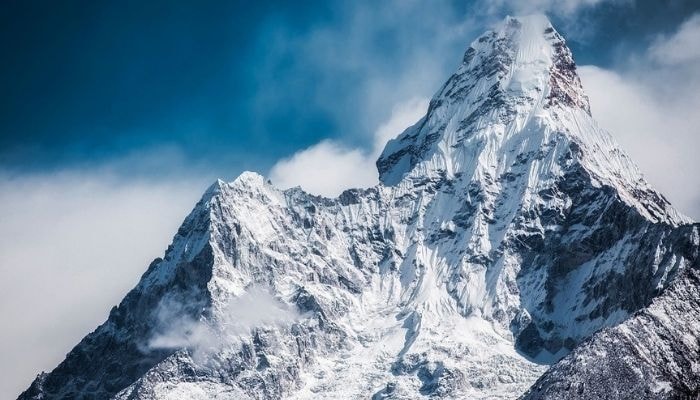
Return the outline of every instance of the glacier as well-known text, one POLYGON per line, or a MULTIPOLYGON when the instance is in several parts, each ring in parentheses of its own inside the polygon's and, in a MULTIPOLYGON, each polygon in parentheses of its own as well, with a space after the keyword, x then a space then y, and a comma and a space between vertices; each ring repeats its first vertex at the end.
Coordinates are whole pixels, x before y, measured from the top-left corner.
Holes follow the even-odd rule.
POLYGON ((642 174, 609 133, 596 125, 566 42, 544 16, 509 17, 471 43, 459 67, 434 96, 424 117, 388 143, 377 161, 380 183, 372 188, 347 190, 336 198, 317 197, 298 188, 280 190, 258 173, 246 172, 233 181, 212 184, 183 223, 163 257, 153 261, 135 288, 110 312, 107 321, 85 337, 52 372, 40 374, 19 399, 275 399, 340 398, 407 399, 427 397, 488 399, 537 398, 596 398, 591 386, 611 385, 611 371, 622 363, 631 370, 617 386, 637 382, 640 398, 693 392, 687 381, 698 374, 698 357, 678 357, 677 368, 664 368, 652 359, 668 350, 657 337, 697 353, 697 285, 699 225, 677 211, 643 179, 642 174), (640 348, 652 349, 644 367, 634 368, 640 348), (677 323, 669 316, 676 298, 685 305, 677 323), (617 345, 631 342, 627 353, 617 352, 617 345), (663 327, 648 324, 663 320, 663 327))

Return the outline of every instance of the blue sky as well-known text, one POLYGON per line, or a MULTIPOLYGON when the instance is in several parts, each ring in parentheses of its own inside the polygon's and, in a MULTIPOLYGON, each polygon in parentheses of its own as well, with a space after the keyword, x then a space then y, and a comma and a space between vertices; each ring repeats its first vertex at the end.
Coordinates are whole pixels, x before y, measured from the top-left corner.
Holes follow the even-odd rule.
MULTIPOLYGON (((530 11, 522 2, 415 1, 358 3, 345 1, 271 2, 122 1, 12 2, 2 9, 0 44, 4 60, 0 65, 0 84, 3 94, 0 110, 0 168, 11 171, 43 171, 97 163, 138 153, 165 152, 184 166, 195 166, 229 179, 244 169, 267 171, 276 160, 328 137, 359 147, 371 147, 372 133, 402 97, 429 97, 455 67, 468 43, 479 33, 508 13, 530 11)), ((574 11, 537 2, 531 9, 545 8, 570 43, 579 63, 612 68, 623 54, 645 48, 656 35, 671 31, 700 5, 697 1, 670 1, 661 13, 655 1, 600 2, 594 6, 581 6, 574 11)), ((158 174, 152 163, 131 163, 124 173, 158 174)))
POLYGON ((216 177, 231 180, 244 170, 260 171, 282 187, 300 185, 311 192, 331 195, 351 186, 368 186, 377 181, 373 161, 385 142, 422 116, 429 98, 455 69, 469 43, 507 14, 546 13, 571 46, 596 120, 614 136, 640 166, 650 182, 686 214, 700 220, 700 174, 696 173, 700 138, 700 1, 691 0, 532 0, 422 1, 418 0, 285 2, 281 1, 37 1, 5 1, 0 11, 0 250, 0 311, 4 324, 0 334, 0 398, 14 398, 41 370, 53 368, 79 339, 103 321, 109 311, 137 281, 152 259, 161 255, 186 214, 216 177))

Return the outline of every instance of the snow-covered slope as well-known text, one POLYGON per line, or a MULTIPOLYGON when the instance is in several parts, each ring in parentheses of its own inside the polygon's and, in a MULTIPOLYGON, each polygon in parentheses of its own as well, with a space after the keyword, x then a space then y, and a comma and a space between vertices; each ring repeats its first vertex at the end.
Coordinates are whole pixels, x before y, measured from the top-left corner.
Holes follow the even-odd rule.
POLYGON ((589 399, 613 398, 624 399, 665 399, 669 398, 694 399, 700 397, 700 257, 698 253, 698 225, 680 231, 681 235, 687 238, 687 257, 696 260, 691 267, 683 270, 666 291, 655 299, 652 304, 621 324, 601 331, 585 342, 549 370, 529 391, 523 399, 561 399, 566 398, 589 399))
POLYGON ((543 15, 508 19, 472 43, 457 71, 436 94, 425 117, 388 144, 377 163, 382 183, 372 188, 348 190, 335 199, 314 196, 297 189, 280 191, 255 173, 246 172, 232 183, 218 182, 208 190, 181 227, 163 259, 154 260, 139 283, 111 313, 107 321, 79 343, 54 371, 40 375, 20 399, 95 398, 140 399, 195 398, 413 398, 422 397, 514 398, 523 393, 552 364, 600 329, 616 325, 647 305, 696 260, 698 242, 689 241, 689 222, 643 180, 642 175, 611 137, 594 123, 568 47, 543 15))

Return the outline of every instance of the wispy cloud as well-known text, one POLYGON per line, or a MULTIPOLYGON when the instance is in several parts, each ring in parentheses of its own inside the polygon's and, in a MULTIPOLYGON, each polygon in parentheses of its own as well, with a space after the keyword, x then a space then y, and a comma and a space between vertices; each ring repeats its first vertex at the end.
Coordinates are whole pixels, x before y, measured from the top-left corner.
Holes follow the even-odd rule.
POLYGON ((378 183, 378 175, 375 163, 386 142, 420 119, 427 112, 428 98, 413 98, 394 106, 388 119, 379 125, 375 131, 373 140, 374 144, 372 150, 368 151, 362 148, 349 148, 337 141, 325 140, 276 163, 270 171, 270 177, 273 183, 283 188, 299 186, 312 193, 328 196, 336 196, 346 189, 368 187, 378 183))
POLYGON ((281 327, 288 326, 297 321, 302 317, 296 310, 276 298, 265 288, 254 286, 249 288, 241 296, 230 299, 223 307, 223 311, 217 315, 216 323, 203 319, 197 320, 187 317, 185 310, 187 306, 169 298, 164 298, 158 306, 156 320, 158 322, 157 333, 148 340, 147 347, 151 349, 178 349, 185 348, 190 351, 195 361, 204 362, 208 356, 221 350, 223 346, 237 345, 241 340, 245 340, 254 328, 265 327, 281 327))
POLYGON ((619 4, 630 3, 634 0, 490 0, 488 1, 481 1, 482 7, 494 14, 500 14, 504 11, 521 15, 533 13, 551 13, 566 17, 573 16, 576 12, 605 3, 614 3, 619 4))
POLYGON ((657 37, 648 50, 641 54, 631 55, 614 70, 585 65, 580 71, 585 89, 589 95, 594 116, 605 128, 609 129, 640 167, 650 182, 664 194, 683 212, 700 220, 700 177, 697 173, 697 150, 700 146, 700 95, 700 55, 695 44, 700 42, 700 13, 692 16, 671 35, 657 37))
POLYGON ((681 25, 676 32, 669 36, 663 35, 657 38, 653 43, 649 50, 649 58, 654 61, 660 64, 669 66, 676 65, 674 66, 683 65, 689 67, 695 67, 700 61, 700 45, 697 44, 700 37, 700 14, 694 14, 681 25))
POLYGON ((281 28, 272 34, 268 69, 260 72, 261 85, 259 107, 267 108, 285 92, 298 93, 293 86, 300 82, 270 82, 269 78, 279 60, 293 60, 291 68, 304 72, 301 77, 313 70, 313 80, 307 84, 314 89, 305 100, 329 114, 337 124, 335 135, 278 161, 271 169, 269 174, 273 182, 281 187, 300 186, 311 193, 333 196, 348 188, 373 186, 378 180, 375 162, 386 141, 422 117, 427 107, 427 101, 456 67, 474 29, 480 28, 472 16, 446 2, 391 1, 382 2, 358 2, 344 3, 335 11, 334 24, 320 25, 298 38, 281 28))
POLYGON ((455 7, 449 2, 390 1, 375 3, 347 3, 338 11, 340 24, 319 26, 302 36, 291 35, 283 28, 274 29, 267 40, 271 43, 267 68, 260 70, 259 77, 263 82, 257 99, 259 107, 264 109, 279 101, 280 93, 299 93, 299 81, 287 82, 269 81, 281 59, 291 62, 291 67, 285 63, 285 68, 314 71, 313 80, 306 83, 315 90, 304 100, 329 113, 338 124, 336 137, 325 139, 278 161, 271 169, 269 174, 273 182, 282 187, 300 186, 311 193, 333 196, 350 187, 369 187, 377 182, 376 159, 388 140, 419 119, 427 107, 427 101, 454 70, 470 41, 483 31, 502 19, 506 13, 546 12, 563 16, 574 24, 576 12, 604 3, 626 3, 626 0, 572 0, 562 1, 542 0, 520 1, 500 0, 495 2, 479 1, 465 8, 455 7))
POLYGON ((291 107, 310 108, 324 112, 334 121, 334 127, 324 135, 370 148, 374 130, 387 116, 393 107, 406 99, 431 97, 458 64, 468 42, 482 25, 474 22, 474 17, 447 1, 430 2, 390 0, 379 2, 340 2, 325 23, 319 23, 301 34, 282 24, 273 24, 261 39, 265 42, 264 65, 258 71, 258 89, 255 100, 261 113, 285 101, 291 107), (273 79, 280 74, 289 78, 285 80, 273 79))

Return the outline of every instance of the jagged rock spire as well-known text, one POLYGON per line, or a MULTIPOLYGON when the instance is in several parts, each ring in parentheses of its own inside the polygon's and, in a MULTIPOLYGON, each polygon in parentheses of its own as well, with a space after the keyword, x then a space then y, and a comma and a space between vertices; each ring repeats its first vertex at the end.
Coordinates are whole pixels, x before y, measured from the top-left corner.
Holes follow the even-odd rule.
POLYGON ((449 136, 456 137, 446 145, 454 146, 476 128, 480 119, 493 119, 506 125, 512 122, 517 115, 530 115, 537 108, 546 108, 555 106, 576 108, 590 114, 589 104, 576 71, 572 55, 563 38, 556 32, 547 18, 541 14, 522 17, 508 17, 495 29, 485 33, 472 43, 466 52, 459 67, 432 99, 426 116, 394 140, 390 141, 377 162, 381 181, 387 184, 395 184, 418 163, 428 158, 438 142, 443 141, 449 136))

